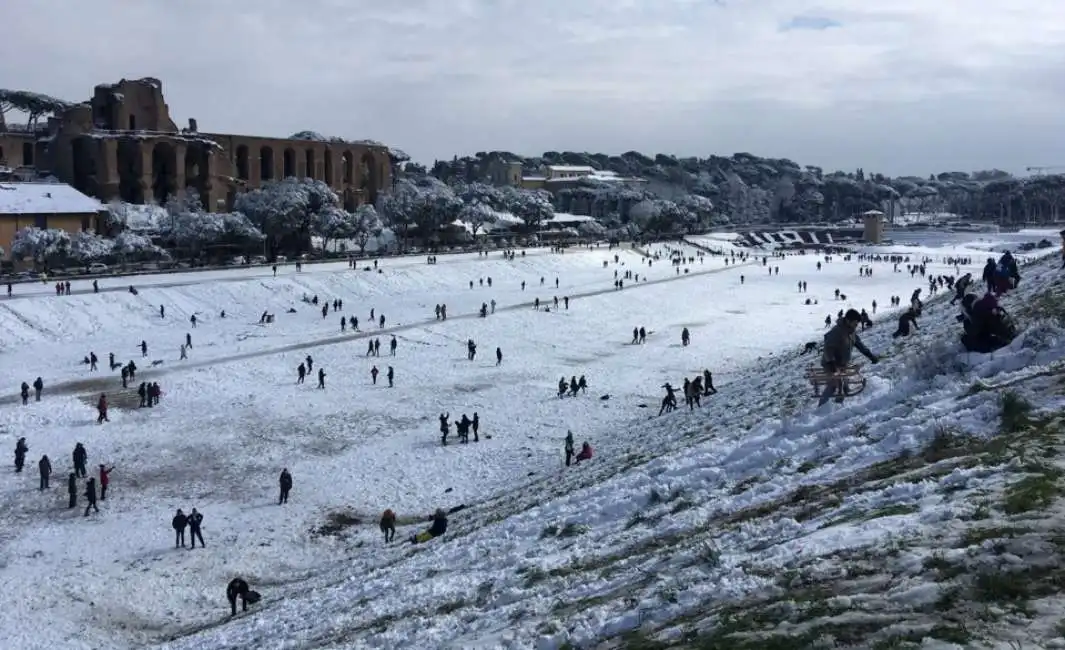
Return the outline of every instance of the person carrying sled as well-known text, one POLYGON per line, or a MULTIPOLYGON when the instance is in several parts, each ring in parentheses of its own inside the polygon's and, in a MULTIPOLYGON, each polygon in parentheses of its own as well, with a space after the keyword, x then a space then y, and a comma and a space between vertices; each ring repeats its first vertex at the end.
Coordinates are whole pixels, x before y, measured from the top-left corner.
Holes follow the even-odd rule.
MULTIPOLYGON (((833 375, 849 367, 853 352, 855 348, 875 365, 880 359, 866 347, 856 332, 861 320, 860 315, 856 310, 850 309, 845 314, 843 318, 825 334, 822 355, 822 369, 828 374, 833 375)), ((842 400, 842 395, 836 396, 842 390, 842 381, 835 379, 831 379, 826 384, 825 388, 820 397, 818 405, 822 406, 832 399, 842 400)))

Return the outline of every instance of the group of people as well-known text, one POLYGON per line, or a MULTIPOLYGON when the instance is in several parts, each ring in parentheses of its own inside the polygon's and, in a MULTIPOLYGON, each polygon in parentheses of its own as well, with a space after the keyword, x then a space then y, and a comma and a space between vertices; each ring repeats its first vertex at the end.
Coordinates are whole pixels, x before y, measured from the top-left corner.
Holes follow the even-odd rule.
MULTIPOLYGON (((75 445, 72 455, 73 470, 69 474, 67 483, 68 501, 68 509, 76 509, 79 490, 78 479, 87 479, 81 491, 87 503, 83 516, 87 516, 92 512, 98 512, 97 500, 106 500, 111 473, 115 466, 108 467, 104 464, 100 464, 98 469, 99 483, 95 477, 89 477, 87 471, 88 454, 83 444, 79 442, 75 445)), ((39 491, 43 492, 50 489, 50 480, 54 470, 51 459, 44 453, 38 462, 39 478, 39 491)), ((25 437, 20 437, 16 443, 14 455, 16 473, 22 473, 29 448, 25 437)))

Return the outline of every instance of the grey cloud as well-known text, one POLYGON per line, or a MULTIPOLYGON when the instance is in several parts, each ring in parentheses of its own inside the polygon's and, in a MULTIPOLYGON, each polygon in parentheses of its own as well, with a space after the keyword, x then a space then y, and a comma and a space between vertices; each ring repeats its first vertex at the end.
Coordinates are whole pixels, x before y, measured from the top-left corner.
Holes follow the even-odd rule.
POLYGON ((160 2, 37 0, 4 7, 5 39, 0 42, 0 83, 77 100, 89 97, 93 84, 140 76, 159 76, 176 121, 197 117, 202 129, 283 136, 302 129, 388 141, 423 161, 487 149, 507 149, 535 154, 550 149, 669 151, 686 156, 747 151, 830 167, 875 169, 895 173, 998 166, 1015 169, 1061 156, 1065 119, 1056 108, 1065 97, 1060 71, 1065 59, 1065 37, 1047 27, 1055 16, 1065 25, 1065 6, 1018 0, 1018 7, 986 8, 978 15, 948 5, 902 0, 882 11, 857 0, 824 0, 817 8, 795 0, 720 3, 684 0, 540 0, 410 0, 384 4, 367 0, 256 0, 160 2), (779 26, 795 16, 827 16, 844 24, 846 29, 779 32, 779 26), (1020 11, 1032 13, 1030 26, 1020 11))

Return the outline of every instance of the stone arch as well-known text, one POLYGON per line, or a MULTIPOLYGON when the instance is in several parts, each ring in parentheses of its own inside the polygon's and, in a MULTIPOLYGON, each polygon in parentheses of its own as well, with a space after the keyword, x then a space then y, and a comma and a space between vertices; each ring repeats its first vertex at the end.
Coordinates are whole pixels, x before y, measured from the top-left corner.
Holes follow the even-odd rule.
POLYGON ((324 170, 325 182, 331 186, 336 182, 333 175, 333 163, 332 152, 330 149, 326 149, 324 153, 324 170))
POLYGON ((283 171, 282 178, 296 177, 296 156, 294 150, 290 148, 286 148, 283 152, 283 171))
POLYGON ((266 181, 274 179, 274 171, 275 167, 274 160, 274 153, 271 147, 267 146, 260 147, 260 181, 266 181))
POLYGON ((98 187, 95 140, 87 137, 79 137, 72 140, 71 145, 73 173, 73 187, 84 194, 93 195, 98 194, 98 187))
POLYGON ((343 183, 349 185, 354 184, 354 155, 350 150, 346 150, 342 155, 342 165, 343 183))
POLYGON ((238 179, 246 181, 249 180, 249 148, 245 145, 240 145, 236 148, 235 157, 235 164, 238 179))
POLYGON ((186 149, 185 156, 185 176, 186 194, 194 192, 199 196, 201 204, 208 209, 209 197, 208 187, 209 183, 210 158, 210 149, 205 146, 191 143, 186 149))
POLYGON ((316 178, 316 168, 315 170, 316 160, 314 148, 307 148, 304 153, 306 173, 306 177, 312 179, 316 178))
POLYGON ((372 205, 376 203, 377 195, 380 189, 379 185, 380 181, 378 173, 378 166, 373 156, 370 152, 366 152, 361 156, 360 163, 360 177, 361 187, 365 200, 372 205))
POLYGON ((175 147, 170 142, 157 142, 152 150, 152 185, 153 195, 157 204, 162 205, 177 193, 177 153, 175 147))
POLYGON ((145 202, 144 187, 141 183, 143 172, 143 159, 140 147, 137 141, 129 139, 122 139, 118 141, 116 156, 116 163, 119 180, 119 198, 123 201, 128 203, 141 204, 145 202))

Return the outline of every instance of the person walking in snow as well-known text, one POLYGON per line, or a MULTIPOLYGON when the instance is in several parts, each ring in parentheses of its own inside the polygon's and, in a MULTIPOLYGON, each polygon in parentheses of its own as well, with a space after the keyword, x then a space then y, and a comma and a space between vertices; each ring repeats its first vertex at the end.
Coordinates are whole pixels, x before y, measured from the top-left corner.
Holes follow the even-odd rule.
POLYGON ((567 431, 564 443, 565 464, 567 467, 571 466, 572 459, 575 453, 574 446, 574 440, 572 431, 567 431))
POLYGON ((137 392, 140 400, 139 407, 147 407, 147 382, 141 382, 138 388, 137 392))
POLYGON ((396 351, 398 343, 395 335, 392 335, 390 343, 390 356, 396 356, 396 351))
POLYGON ((25 457, 29 449, 24 437, 17 440, 14 455, 16 473, 21 473, 24 466, 25 457))
POLYGON ((75 473, 71 472, 68 477, 68 484, 67 482, 69 500, 68 509, 74 509, 77 505, 76 501, 77 493, 77 478, 75 473))
POLYGON ((82 443, 78 442, 73 450, 72 457, 75 473, 77 477, 82 478, 87 476, 86 468, 87 458, 87 452, 82 443))
POLYGON ((120 374, 123 389, 128 388, 129 370, 127 366, 123 366, 121 369, 120 374))
POLYGON ((384 315, 382 313, 379 318, 379 326, 382 330, 385 326, 385 324, 386 320, 384 315))
POLYGON ((148 355, 148 347, 146 341, 142 340, 140 346, 142 354, 142 357, 147 357, 148 355))
POLYGON ((388 381, 388 385, 390 388, 394 387, 394 370, 392 366, 388 366, 386 376, 388 381))
POLYGON ((279 478, 280 495, 279 496, 279 505, 287 503, 289 494, 293 484, 293 479, 287 468, 283 468, 279 478))
POLYGON ((313 371, 313 359, 310 354, 305 358, 306 368, 308 373, 313 371))
POLYGON ((105 394, 101 394, 97 402, 97 407, 98 413, 97 424, 101 424, 104 422, 109 422, 108 413, 108 402, 105 394))
POLYGON ((35 401, 39 402, 41 400, 41 396, 44 386, 42 377, 37 377, 34 382, 33 386, 35 393, 35 401))
POLYGON ((165 318, 165 307, 164 305, 160 305, 159 309, 160 319, 165 318))
POLYGON ((317 389, 325 389, 325 382, 326 374, 323 368, 319 368, 318 373, 318 382, 317 389))
POLYGON ((95 478, 89 478, 86 484, 84 496, 87 498, 87 504, 83 516, 88 516, 91 510, 98 513, 96 487, 95 478))
POLYGON ((178 360, 186 360, 187 358, 186 345, 181 345, 180 348, 180 359, 178 360))
POLYGON ((40 491, 43 491, 49 488, 49 479, 52 472, 52 469, 50 461, 47 455, 43 455, 39 461, 40 485, 40 491))
POLYGON ((90 352, 89 358, 90 360, 90 371, 97 371, 98 367, 98 358, 94 352, 90 352))
POLYGON ((341 331, 342 333, 346 332, 347 321, 347 317, 346 316, 342 316, 341 321, 341 331))
POLYGON ((480 422, 478 413, 474 411, 473 417, 471 421, 471 426, 474 436, 474 442, 479 442, 479 428, 480 422))
POLYGON ((185 530, 188 524, 188 519, 181 509, 178 509, 175 515, 172 519, 172 527, 175 532, 175 548, 181 547, 185 547, 185 530))
POLYGON ((191 349, 193 347, 191 337, 191 333, 186 333, 186 340, 185 338, 186 344, 185 342, 186 347, 191 349))
POLYGON ((371 369, 370 373, 372 378, 372 382, 374 386, 376 383, 379 372, 378 368, 374 365, 371 369))
POLYGON ((380 340, 379 338, 375 338, 373 343, 374 351, 374 356, 381 356, 379 355, 380 347, 380 340))
POLYGON ((496 347, 496 352, 497 366, 501 365, 503 358, 503 354, 500 347, 496 347))
POLYGON ((190 316, 190 323, 192 328, 196 328, 197 322, 197 318, 195 314, 194 314, 190 316))
POLYGON ((191 545, 191 549, 195 549, 196 540, 199 539, 202 549, 205 545, 202 535, 201 529, 203 517, 201 513, 198 512, 196 508, 192 508, 191 513, 188 515, 187 520, 191 545))
POLYGON ((300 363, 297 369, 298 376, 297 380, 297 384, 303 384, 304 382, 307 371, 304 363, 300 363))
POLYGON ((108 468, 104 464, 100 464, 99 467, 100 493, 100 500, 106 500, 106 496, 109 483, 109 477, 115 466, 108 468))
POLYGON ((23 405, 28 405, 30 385, 23 381, 20 387, 20 392, 21 400, 23 405))

